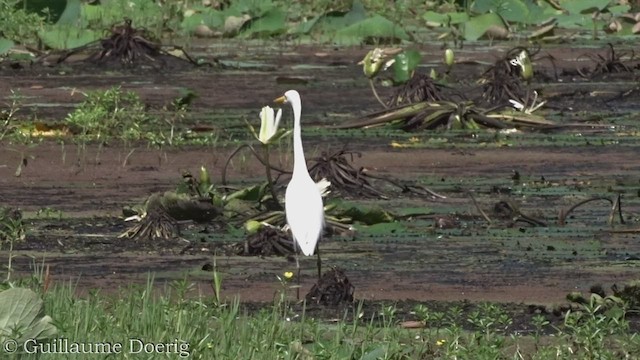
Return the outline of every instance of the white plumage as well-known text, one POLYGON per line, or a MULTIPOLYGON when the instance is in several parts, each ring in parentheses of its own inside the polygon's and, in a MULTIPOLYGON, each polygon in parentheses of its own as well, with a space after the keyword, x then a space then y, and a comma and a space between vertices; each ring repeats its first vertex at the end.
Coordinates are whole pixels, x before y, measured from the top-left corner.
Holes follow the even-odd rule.
POLYGON ((324 226, 324 213, 323 202, 320 190, 309 174, 306 163, 301 137, 301 101, 299 93, 294 90, 288 90, 280 100, 291 104, 294 116, 293 144, 294 156, 294 165, 292 177, 286 189, 285 202, 285 210, 287 221, 295 241, 304 255, 309 256, 314 254, 324 226))

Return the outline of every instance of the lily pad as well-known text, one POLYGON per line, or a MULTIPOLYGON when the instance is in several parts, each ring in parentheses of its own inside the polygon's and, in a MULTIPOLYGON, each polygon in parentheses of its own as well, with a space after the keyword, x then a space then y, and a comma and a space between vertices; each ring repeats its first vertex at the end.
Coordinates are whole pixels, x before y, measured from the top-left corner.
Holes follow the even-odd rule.
POLYGON ((280 9, 273 8, 257 19, 251 21, 246 31, 243 32, 244 35, 255 36, 270 36, 286 32, 286 14, 280 9))
POLYGON ((81 4, 80 0, 68 0, 64 11, 61 15, 56 24, 61 25, 69 25, 76 24, 79 19, 81 15, 81 4))
POLYGON ((57 333, 57 329, 52 323, 52 318, 43 314, 43 300, 36 293, 29 289, 21 288, 11 288, 0 292, 0 330, 2 333, 0 339, 5 340, 7 335, 13 334, 17 331, 19 336, 16 340, 21 343, 29 339, 43 339, 52 337, 57 333))
POLYGON ((359 0, 355 0, 350 11, 346 12, 342 11, 332 11, 320 16, 314 20, 310 20, 311 24, 302 25, 295 31, 299 33, 326 34, 331 34, 341 29, 343 29, 359 22, 367 18, 367 15, 363 5, 359 0))
POLYGON ((505 20, 511 22, 528 23, 530 20, 530 14, 529 9, 522 0, 503 0, 498 2, 494 0, 476 0, 471 9, 475 12, 482 14, 489 13, 495 13, 500 15, 505 20))
POLYGON ((607 7, 611 1, 609 0, 566 0, 561 3, 563 8, 572 14, 591 14, 597 11, 601 11, 607 7))
POLYGON ((6 54, 11 48, 15 45, 14 42, 8 39, 0 37, 0 55, 6 54))
POLYGON ((474 17, 467 22, 465 28, 465 39, 471 41, 477 40, 485 35, 488 31, 492 29, 503 30, 508 32, 507 27, 503 19, 498 15, 494 13, 488 13, 475 17, 474 17))
POLYGON ((408 50, 400 53, 395 56, 395 60, 392 67, 393 69, 394 77, 393 79, 395 84, 401 84, 407 82, 412 76, 415 69, 419 64, 421 59, 421 56, 419 52, 415 50, 408 50))
POLYGON ((193 33, 199 25, 205 25, 213 29, 222 29, 225 23, 225 18, 223 13, 212 9, 204 7, 196 13, 184 19, 181 24, 182 29, 189 33, 193 33))
POLYGON ((91 30, 68 26, 55 26, 39 32, 38 35, 45 45, 54 49, 69 49, 79 47, 87 44, 93 41, 100 39, 101 35, 99 32, 91 30))
POLYGON ((469 18, 468 14, 463 12, 456 12, 444 13, 444 14, 432 11, 428 11, 423 14, 423 20, 427 21, 428 25, 437 26, 443 26, 459 24, 467 22, 469 18))
POLYGON ((400 27, 396 24, 380 15, 374 15, 374 16, 358 22, 341 30, 336 33, 336 40, 339 41, 349 39, 356 40, 360 42, 367 39, 392 40, 409 40, 408 34, 400 27))

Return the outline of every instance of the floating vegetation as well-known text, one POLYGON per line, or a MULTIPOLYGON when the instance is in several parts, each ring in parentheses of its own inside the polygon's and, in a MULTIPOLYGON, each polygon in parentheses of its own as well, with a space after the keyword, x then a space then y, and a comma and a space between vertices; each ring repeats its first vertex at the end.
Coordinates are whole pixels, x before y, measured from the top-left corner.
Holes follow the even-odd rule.
POLYGON ((498 129, 519 128, 544 129, 558 127, 555 123, 525 112, 499 112, 495 109, 491 111, 477 106, 472 101, 458 102, 442 101, 440 102, 422 102, 376 112, 335 127, 339 129, 360 128, 365 128, 389 124, 394 124, 406 131, 416 131, 442 129, 450 130, 457 129, 463 129, 474 130, 482 128, 498 129))

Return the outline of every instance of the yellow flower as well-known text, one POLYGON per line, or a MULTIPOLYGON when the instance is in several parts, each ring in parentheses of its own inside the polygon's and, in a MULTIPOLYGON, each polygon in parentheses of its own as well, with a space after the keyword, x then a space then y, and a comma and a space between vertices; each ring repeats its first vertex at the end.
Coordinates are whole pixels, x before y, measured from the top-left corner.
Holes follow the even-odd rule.
POLYGON ((290 280, 293 276, 294 275, 293 272, 287 271, 288 272, 284 272, 284 277, 286 280, 290 280))
POLYGON ((446 342, 446 340, 442 339, 441 340, 437 340, 436 343, 437 346, 441 346, 445 344, 446 342))

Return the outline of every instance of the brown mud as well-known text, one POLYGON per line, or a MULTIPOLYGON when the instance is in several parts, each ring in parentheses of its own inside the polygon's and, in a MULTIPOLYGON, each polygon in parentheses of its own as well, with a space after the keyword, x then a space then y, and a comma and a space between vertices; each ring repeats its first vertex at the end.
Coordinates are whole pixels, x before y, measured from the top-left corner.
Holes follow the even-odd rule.
MULTIPOLYGON (((563 228, 554 224, 560 210, 591 194, 588 189, 595 187, 599 193, 623 194, 624 226, 616 222, 614 230, 638 227, 640 176, 640 144, 627 138, 624 145, 526 145, 464 147, 465 138, 441 148, 397 149, 390 146, 391 139, 364 130, 349 138, 330 131, 304 139, 308 156, 334 152, 349 142, 349 150, 363 152, 353 166, 364 166, 377 174, 403 180, 419 179, 449 198, 435 201, 408 198, 401 194, 386 203, 397 209, 400 204, 430 208, 430 218, 405 221, 411 233, 386 232, 324 239, 321 245, 324 265, 341 267, 355 287, 354 299, 369 301, 373 310, 379 300, 398 304, 408 315, 415 302, 427 302, 433 307, 488 301, 502 303, 524 323, 536 310, 528 304, 559 304, 571 290, 587 292, 594 283, 607 287, 638 278, 640 247, 636 233, 616 233, 607 224, 608 206, 590 205, 576 211, 563 228), (503 197, 521 203, 521 210, 545 220, 550 225, 548 233, 521 223, 485 223, 466 192, 472 190, 481 207, 488 211, 503 197), (462 224, 452 231, 435 228, 431 219, 440 215, 456 216, 462 224), (528 185, 541 194, 515 192, 528 185), (515 170, 524 178, 516 187, 512 178, 515 170), (555 188, 570 189, 564 193, 553 194, 555 188), (511 231, 529 236, 510 237, 511 231)), ((224 225, 184 226, 192 241, 137 242, 116 237, 130 226, 122 220, 122 207, 140 202, 153 193, 174 189, 182 170, 196 171, 203 164, 211 170, 214 181, 220 178, 222 166, 235 146, 184 147, 159 150, 140 145, 124 163, 131 149, 116 145, 101 147, 87 146, 85 162, 77 162, 78 147, 69 139, 65 143, 46 141, 30 147, 3 141, 0 160, 0 204, 21 208, 27 215, 27 241, 18 245, 17 272, 30 275, 34 264, 49 264, 55 282, 73 281, 81 293, 93 287, 109 292, 132 283, 144 283, 151 273, 159 284, 186 277, 204 294, 211 294, 211 269, 217 242, 226 242, 224 225), (36 213, 47 208, 62 211, 61 219, 43 218, 36 213), (19 178, 13 175, 24 153, 29 159, 19 178)), ((175 97, 182 86, 195 91, 199 96, 190 111, 198 114, 198 125, 224 127, 210 118, 211 114, 239 111, 242 117, 252 122, 260 108, 289 88, 296 88, 303 94, 305 128, 331 126, 379 108, 356 62, 368 51, 363 48, 323 48, 299 46, 272 49, 246 46, 215 49, 219 58, 243 61, 249 52, 252 60, 268 66, 243 69, 197 69, 151 74, 132 71, 101 73, 77 67, 62 74, 57 68, 3 69, 0 78, 0 99, 6 99, 14 89, 29 100, 22 112, 33 112, 41 121, 60 120, 84 97, 79 93, 118 85, 137 92, 150 109, 159 109, 175 97), (291 84, 291 76, 303 78, 306 84, 291 84)), ((634 87, 633 75, 606 77, 592 82, 575 75, 564 75, 564 83, 536 84, 549 94, 549 106, 563 111, 561 120, 572 122, 604 110, 613 117, 631 117, 640 104, 638 91, 614 101, 607 101, 634 87)), ((249 302, 270 302, 281 288, 276 276, 296 268, 293 259, 231 256, 217 253, 216 268, 223 274, 223 296, 249 302)), ((473 61, 492 62, 508 48, 468 47, 458 52, 460 87, 474 87, 468 79, 476 78, 487 67, 473 61)), ((558 73, 575 74, 576 66, 586 66, 576 58, 583 53, 604 51, 604 46, 593 49, 553 48, 543 51, 554 55, 558 73)), ((234 163, 227 177, 233 182, 254 181, 263 175, 263 167, 249 157, 245 162, 234 163)), ((303 259, 302 289, 304 293, 314 285, 315 258, 303 259)), ((423 48, 429 66, 439 66, 439 47, 423 48)), ((285 168, 290 158, 285 151, 277 156, 285 168)), ((541 59, 541 71, 551 74, 553 68, 541 59)), ((626 125, 622 131, 633 134, 638 128, 626 125)), ((385 200, 375 203, 384 208, 385 200)))

